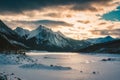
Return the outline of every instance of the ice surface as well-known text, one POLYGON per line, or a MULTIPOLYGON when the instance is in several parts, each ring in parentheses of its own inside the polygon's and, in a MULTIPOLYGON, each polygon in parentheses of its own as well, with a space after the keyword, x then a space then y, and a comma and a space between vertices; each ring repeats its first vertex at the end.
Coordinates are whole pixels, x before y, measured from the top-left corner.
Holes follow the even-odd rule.
MULTIPOLYGON (((0 71, 2 72, 6 72, 13 73, 22 79, 29 80, 119 80, 120 78, 119 73, 120 75, 120 63, 119 58, 120 60, 120 55, 118 54, 87 54, 69 53, 61 53, 37 52, 30 52, 26 54, 29 56, 27 59, 23 59, 25 57, 21 56, 20 62, 22 62, 22 64, 18 64, 14 65, 13 64, 7 65, 0 64, 0 71), (112 61, 100 61, 103 59, 108 59, 112 61), (36 61, 31 62, 33 61, 28 62, 26 61, 30 59, 30 60, 32 59, 36 61), (68 69, 71 68, 73 69, 68 69), (69 70, 66 70, 67 69, 69 70)), ((13 58, 14 59, 10 60, 12 59, 2 54, 0 54, 0 63, 4 62, 9 61, 13 63, 13 61, 12 60, 17 60, 15 59, 16 55, 9 55, 13 57, 13 58), (3 58, 1 57, 5 57, 5 59, 3 58), (1 60, 1 58, 3 59, 5 60, 1 60)))

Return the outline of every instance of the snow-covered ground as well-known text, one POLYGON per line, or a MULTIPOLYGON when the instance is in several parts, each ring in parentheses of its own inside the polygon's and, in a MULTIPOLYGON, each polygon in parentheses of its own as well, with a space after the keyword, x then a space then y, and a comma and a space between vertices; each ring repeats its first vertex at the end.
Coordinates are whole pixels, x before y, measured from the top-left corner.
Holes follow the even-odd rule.
MULTIPOLYGON (((29 52, 28 51, 27 56, 23 55, 16 55, 12 54, 10 55, 0 54, 0 72, 3 73, 3 72, 9 74, 13 73, 16 76, 22 80, 120 80, 120 75, 119 77, 120 71, 120 55, 116 54, 87 54, 69 53, 61 53, 37 52, 29 52)), ((15 80, 14 78, 13 80, 15 80)))
POLYGON ((6 54, 0 54, 0 65, 15 65, 24 64, 31 63, 35 62, 35 60, 28 56, 20 54, 8 54, 10 55, 6 54))
POLYGON ((1 73, 0 74, 0 80, 22 80, 18 77, 13 73, 10 74, 3 72, 1 73))

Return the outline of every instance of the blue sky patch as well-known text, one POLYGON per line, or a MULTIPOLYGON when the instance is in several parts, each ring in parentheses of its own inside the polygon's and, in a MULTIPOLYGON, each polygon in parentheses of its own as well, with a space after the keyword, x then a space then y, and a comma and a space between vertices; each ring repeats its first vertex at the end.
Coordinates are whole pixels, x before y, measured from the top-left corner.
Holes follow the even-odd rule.
POLYGON ((117 9, 112 11, 108 13, 103 15, 102 18, 103 19, 110 21, 120 21, 120 6, 118 6, 117 9))

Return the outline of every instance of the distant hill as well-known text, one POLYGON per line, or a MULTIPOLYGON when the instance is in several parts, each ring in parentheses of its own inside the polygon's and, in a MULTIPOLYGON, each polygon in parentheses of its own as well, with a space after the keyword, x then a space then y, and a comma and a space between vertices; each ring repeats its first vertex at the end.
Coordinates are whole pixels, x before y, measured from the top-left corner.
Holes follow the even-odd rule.
POLYGON ((79 50, 78 52, 92 53, 94 52, 95 53, 120 53, 120 39, 112 41, 110 41, 108 42, 95 44, 87 47, 79 50))
POLYGON ((110 37, 112 36, 106 36, 106 37, 94 38, 89 39, 85 40, 93 44, 102 43, 103 43, 107 42, 112 41, 117 39, 110 37))

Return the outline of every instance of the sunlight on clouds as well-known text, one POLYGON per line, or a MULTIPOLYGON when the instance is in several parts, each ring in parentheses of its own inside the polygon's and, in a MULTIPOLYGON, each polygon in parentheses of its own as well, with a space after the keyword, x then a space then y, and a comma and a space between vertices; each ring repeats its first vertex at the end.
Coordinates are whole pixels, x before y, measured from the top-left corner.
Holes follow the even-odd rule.
MULTIPOLYGON (((99 31, 95 32, 95 30, 106 30, 119 29, 120 22, 115 22, 103 20, 101 19, 101 15, 102 15, 116 9, 116 8, 119 4, 119 2, 120 0, 112 0, 114 1, 109 1, 109 2, 105 4, 103 1, 99 3, 95 3, 91 4, 91 9, 87 8, 84 10, 79 9, 80 6, 81 8, 81 5, 77 5, 78 9, 75 9, 72 7, 76 5, 74 4, 66 5, 62 5, 56 6, 46 7, 42 9, 24 11, 20 14, 14 14, 4 15, 0 15, 0 17, 1 19, 6 21, 6 23, 10 25, 13 29, 14 28, 17 26, 23 26, 28 29, 31 30, 36 28, 37 27, 36 24, 28 24, 24 22, 23 24, 21 23, 12 23, 12 21, 28 21, 45 20, 63 21, 70 24, 73 24, 73 26, 60 26, 60 25, 52 27, 48 27, 55 31, 60 31, 67 36, 72 38, 79 39, 85 39, 90 37, 94 37, 105 36, 107 35, 101 35, 99 31), (96 10, 92 10, 92 8, 94 9, 96 10)), ((82 6, 84 6, 83 4, 82 6)), ((86 4, 87 6, 87 3, 86 4)))

